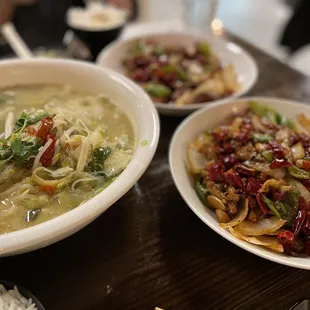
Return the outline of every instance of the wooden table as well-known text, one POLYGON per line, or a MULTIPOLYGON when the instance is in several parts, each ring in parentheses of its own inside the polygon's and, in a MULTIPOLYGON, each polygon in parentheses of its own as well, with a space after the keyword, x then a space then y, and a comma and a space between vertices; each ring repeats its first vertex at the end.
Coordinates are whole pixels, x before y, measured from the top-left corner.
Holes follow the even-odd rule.
MULTIPOLYGON (((179 195, 170 175, 167 153, 170 139, 181 119, 177 118, 161 117, 162 128, 159 146, 154 159, 145 174, 132 189, 103 215, 83 230, 68 238, 47 248, 19 256, 0 259, 0 278, 16 282, 26 287, 41 299, 48 310, 153 310, 156 305, 166 310, 243 309, 288 309, 296 302, 310 296, 310 272, 286 267, 270 262, 246 252, 217 235, 193 214, 179 195)), ((250 95, 264 95, 310 101, 310 80, 259 50, 234 38, 252 54, 258 63, 260 72, 259 80, 250 95)))

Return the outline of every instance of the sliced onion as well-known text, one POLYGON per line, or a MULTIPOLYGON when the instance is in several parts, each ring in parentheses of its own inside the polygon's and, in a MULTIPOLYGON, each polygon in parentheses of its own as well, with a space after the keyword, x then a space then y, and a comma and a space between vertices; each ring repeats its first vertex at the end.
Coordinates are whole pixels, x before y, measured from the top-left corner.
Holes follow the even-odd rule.
POLYGON ((256 115, 253 115, 252 118, 252 123, 255 130, 263 132, 267 132, 267 128, 260 122, 260 118, 256 115))
POLYGON ((47 186, 53 186, 51 187, 62 186, 68 184, 74 179, 76 175, 75 171, 72 172, 67 176, 66 177, 55 180, 56 179, 44 179, 38 175, 41 172, 46 172, 44 167, 39 167, 35 169, 32 175, 32 179, 36 185, 47 186))
POLYGON ((273 177, 276 179, 283 179, 286 173, 285 169, 281 168, 277 169, 270 169, 268 163, 264 163, 249 161, 244 162, 245 165, 258 171, 264 173, 273 177))
POLYGON ((267 235, 274 236, 278 235, 279 233, 285 231, 285 229, 281 229, 277 230, 273 232, 267 234, 267 235))
POLYGON ((291 150, 293 158, 296 161, 297 160, 305 157, 305 151, 303 146, 300 141, 299 143, 298 141, 298 143, 292 146, 291 150))
POLYGON ((308 135, 309 133, 305 127, 300 124, 297 120, 293 120, 293 124, 296 131, 300 134, 300 133, 304 133, 308 135))
POLYGON ((244 235, 230 227, 228 227, 231 234, 235 237, 241 240, 247 241, 249 243, 261 246, 277 252, 284 252, 283 246, 280 244, 276 237, 266 236, 256 236, 256 237, 244 235))
POLYGON ((291 190, 291 186, 286 185, 286 183, 282 178, 281 180, 269 179, 263 185, 260 191, 261 192, 269 192, 270 188, 273 188, 278 189, 282 192, 288 191, 291 190))
POLYGON ((56 170, 52 170, 47 168, 44 168, 44 171, 49 173, 51 176, 51 177, 55 179, 65 177, 71 173, 75 169, 68 167, 63 167, 56 170))
POLYGON ((287 181, 289 184, 299 191, 301 195, 309 205, 310 202, 310 193, 305 186, 298 181, 292 178, 288 178, 287 181))
POLYGON ((232 234, 233 235, 239 239, 241 239, 253 244, 258 245, 267 246, 271 246, 279 243, 279 242, 276 237, 266 236, 250 236, 244 235, 239 232, 235 230, 231 227, 229 227, 229 230, 232 234))
POLYGON ((227 228, 235 226, 239 224, 243 221, 244 221, 248 213, 249 208, 248 207, 248 200, 247 198, 242 201, 242 206, 232 220, 231 220, 227 223, 221 223, 220 226, 224 228, 227 228))
POLYGON ((245 221, 241 222, 239 225, 235 226, 235 229, 240 233, 245 235, 254 236, 259 236, 269 234, 277 230, 283 226, 286 222, 286 221, 282 219, 275 216, 274 216, 267 219, 264 219, 257 222, 245 221))
POLYGON ((306 117, 304 114, 300 114, 296 117, 297 119, 297 120, 301 126, 305 129, 308 134, 309 134, 310 130, 310 122, 306 117))
POLYGON ((198 174, 205 168, 206 164, 206 159, 203 154, 199 153, 195 147, 190 145, 187 149, 187 155, 190 172, 193 174, 198 174))
POLYGON ((241 124, 242 124, 243 120, 241 117, 237 117, 233 122, 230 127, 229 130, 233 132, 239 132, 241 124))
POLYGON ((283 253, 284 251, 283 245, 278 242, 277 244, 273 244, 268 246, 264 246, 267 248, 273 251, 274 251, 278 252, 283 253))

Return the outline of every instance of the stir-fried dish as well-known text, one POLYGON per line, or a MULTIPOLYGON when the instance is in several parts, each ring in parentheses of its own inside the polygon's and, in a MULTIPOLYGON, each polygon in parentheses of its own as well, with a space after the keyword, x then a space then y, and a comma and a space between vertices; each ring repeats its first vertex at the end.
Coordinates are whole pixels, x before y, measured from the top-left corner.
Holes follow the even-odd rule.
POLYGON ((212 51, 209 45, 205 42, 199 42, 192 46, 186 48, 178 46, 178 47, 165 46, 149 40, 138 40, 133 44, 128 52, 128 57, 123 61, 123 65, 128 76, 142 86, 147 93, 158 103, 170 103, 178 106, 182 106, 195 103, 202 103, 211 101, 229 96, 236 92, 239 88, 236 75, 232 64, 225 66, 222 65, 219 59, 212 51))
POLYGON ((310 254, 310 121, 302 114, 297 116, 295 120, 291 121, 282 116, 278 112, 254 102, 249 102, 249 108, 239 112, 228 119, 225 124, 198 136, 196 140, 191 142, 188 147, 188 159, 189 169, 195 180, 195 190, 203 203, 214 210, 216 216, 222 227, 227 229, 236 237, 254 244, 266 247, 272 250, 293 255, 300 253, 310 254))
POLYGON ((108 186, 125 168, 131 159, 133 152, 133 132, 130 122, 122 112, 104 96, 85 93, 74 91, 68 87, 52 86, 35 86, 33 87, 17 87, 0 91, 0 233, 10 232, 34 225, 55 217, 72 209, 94 196, 108 186))

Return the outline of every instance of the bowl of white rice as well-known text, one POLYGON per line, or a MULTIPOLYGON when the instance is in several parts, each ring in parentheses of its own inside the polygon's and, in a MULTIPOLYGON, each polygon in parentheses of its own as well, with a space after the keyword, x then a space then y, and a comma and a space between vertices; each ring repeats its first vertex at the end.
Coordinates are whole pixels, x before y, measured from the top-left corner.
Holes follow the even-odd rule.
POLYGON ((104 5, 98 2, 92 2, 84 8, 78 7, 70 7, 66 15, 66 21, 69 28, 74 32, 77 37, 87 45, 94 59, 96 58, 103 48, 113 41, 117 39, 121 33, 127 21, 128 15, 126 11, 109 5, 104 5))
POLYGON ((0 281, 0 310, 46 310, 41 303, 34 295, 24 288, 11 282, 5 281, 0 281))

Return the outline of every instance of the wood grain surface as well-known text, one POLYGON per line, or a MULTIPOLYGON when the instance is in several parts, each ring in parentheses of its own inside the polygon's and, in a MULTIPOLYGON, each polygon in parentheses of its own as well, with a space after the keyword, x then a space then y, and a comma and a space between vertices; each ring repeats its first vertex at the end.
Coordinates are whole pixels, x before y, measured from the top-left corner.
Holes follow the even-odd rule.
MULTIPOLYGON (((212 231, 191 212, 178 193, 174 185, 170 174, 167 154, 171 136, 182 119, 178 118, 161 117, 161 137, 155 157, 145 174, 131 190, 105 213, 86 228, 65 240, 41 250, 19 256, 0 259, 0 278, 18 283, 33 292, 49 310, 152 310, 157 306, 166 310, 243 309, 272 309, 286 310, 299 300, 310 296, 310 272, 282 266, 265 260, 250 254, 225 240, 212 231)), ((234 41, 243 46, 254 56, 259 66, 260 73, 258 83, 249 94, 273 96, 301 100, 310 102, 310 80, 262 52, 234 37, 234 41)))

